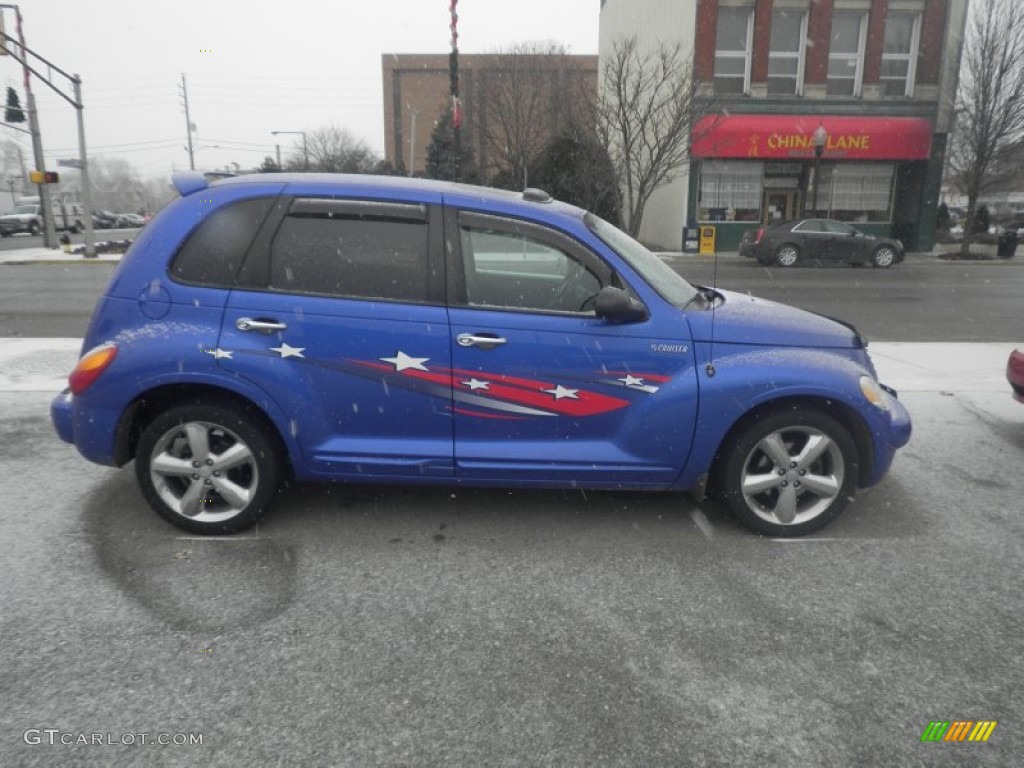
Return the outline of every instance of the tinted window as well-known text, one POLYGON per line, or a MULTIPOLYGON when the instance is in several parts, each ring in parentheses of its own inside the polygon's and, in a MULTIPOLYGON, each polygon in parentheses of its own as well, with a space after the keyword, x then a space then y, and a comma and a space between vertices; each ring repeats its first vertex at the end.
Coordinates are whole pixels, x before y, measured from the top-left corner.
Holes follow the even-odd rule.
POLYGON ((235 203, 213 213, 189 236, 172 263, 171 272, 172 277, 183 282, 213 286, 230 287, 237 271, 260 225, 273 204, 275 198, 260 198, 235 203))
POLYGON ((271 287, 283 291, 360 298, 423 302, 427 299, 427 282, 428 226, 424 219, 406 219, 387 213, 376 215, 371 204, 364 215, 353 211, 359 206, 351 203, 336 211, 305 213, 301 207, 292 211, 283 221, 271 245, 271 287))

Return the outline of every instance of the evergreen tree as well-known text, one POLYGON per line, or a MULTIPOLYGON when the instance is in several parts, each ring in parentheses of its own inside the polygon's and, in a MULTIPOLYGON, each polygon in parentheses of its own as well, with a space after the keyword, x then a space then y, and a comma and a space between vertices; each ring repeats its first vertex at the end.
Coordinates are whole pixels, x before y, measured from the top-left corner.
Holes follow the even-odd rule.
POLYGON ((468 141, 463 136, 459 160, 456 164, 455 142, 452 111, 449 106, 442 113, 435 125, 427 149, 426 174, 428 178, 467 182, 475 182, 477 177, 473 153, 468 141))
POLYGON ((573 204, 590 211, 613 224, 619 225, 620 193, 613 164, 606 149, 593 134, 573 127, 549 140, 529 174, 530 186, 543 189, 556 198, 573 204))

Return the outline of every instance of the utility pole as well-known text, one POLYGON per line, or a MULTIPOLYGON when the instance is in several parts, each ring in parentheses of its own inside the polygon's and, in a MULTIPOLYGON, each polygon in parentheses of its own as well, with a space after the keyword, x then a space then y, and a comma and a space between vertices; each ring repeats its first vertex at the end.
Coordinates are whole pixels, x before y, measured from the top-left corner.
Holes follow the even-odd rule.
MULTIPOLYGON (((0 9, 11 8, 15 11, 16 18, 19 50, 17 54, 11 51, 13 39, 4 32, 0 31, 3 37, 3 49, 23 65, 23 80, 26 97, 26 110, 28 114, 29 131, 31 135, 36 170, 45 175, 45 162, 37 110, 34 95, 31 90, 30 74, 33 70, 28 63, 28 50, 25 43, 22 18, 19 6, 11 4, 0 4, 0 9)), ((48 248, 57 248, 55 224, 52 212, 52 202, 47 185, 44 181, 38 185, 40 201, 44 220, 44 246, 48 248)))
POLYGON ((187 90, 186 77, 182 72, 182 82, 181 87, 184 107, 186 120, 187 140, 187 148, 189 156, 190 169, 195 171, 194 156, 192 138, 193 125, 190 118, 189 106, 187 90))

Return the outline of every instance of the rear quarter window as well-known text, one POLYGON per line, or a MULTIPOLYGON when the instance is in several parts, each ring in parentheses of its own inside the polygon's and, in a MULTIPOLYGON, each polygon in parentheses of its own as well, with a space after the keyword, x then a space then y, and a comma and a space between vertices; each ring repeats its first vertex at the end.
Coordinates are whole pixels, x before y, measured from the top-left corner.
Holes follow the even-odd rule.
POLYGON ((261 224, 274 203, 275 198, 267 197, 236 202, 216 211, 203 221, 188 237, 173 260, 170 269, 171 277, 179 282, 214 287, 230 287, 261 224))

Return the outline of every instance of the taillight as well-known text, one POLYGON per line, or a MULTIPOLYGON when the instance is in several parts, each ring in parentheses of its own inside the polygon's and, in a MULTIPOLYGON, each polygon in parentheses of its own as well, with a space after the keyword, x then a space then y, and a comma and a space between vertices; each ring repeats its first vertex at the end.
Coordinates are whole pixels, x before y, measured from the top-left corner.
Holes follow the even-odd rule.
POLYGON ((82 393, 100 376, 113 361, 117 354, 117 347, 112 344, 104 344, 91 350, 82 357, 68 379, 71 392, 75 395, 82 393))
POLYGON ((765 230, 764 227, 759 227, 756 232, 754 240, 755 244, 759 244, 763 238, 765 230))

